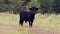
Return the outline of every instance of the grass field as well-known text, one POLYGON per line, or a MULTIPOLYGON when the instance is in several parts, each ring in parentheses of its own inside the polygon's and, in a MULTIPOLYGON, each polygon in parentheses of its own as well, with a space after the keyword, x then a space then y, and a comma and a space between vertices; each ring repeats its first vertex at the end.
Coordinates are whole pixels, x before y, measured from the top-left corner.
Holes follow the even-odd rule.
POLYGON ((18 14, 16 15, 15 14, 9 14, 9 13, 0 13, 0 34, 38 34, 39 33, 39 34, 42 34, 45 33, 45 31, 50 32, 48 34, 60 34, 60 15, 55 15, 55 14, 45 14, 46 15, 36 14, 36 16, 35 16, 35 20, 34 20, 33 27, 31 28, 29 26, 28 23, 26 24, 24 23, 24 26, 22 27, 19 25, 19 15, 18 14), (44 32, 41 32, 42 29, 44 32), (40 31, 39 30, 40 30, 40 31), (40 33, 41 32, 41 33, 40 33))

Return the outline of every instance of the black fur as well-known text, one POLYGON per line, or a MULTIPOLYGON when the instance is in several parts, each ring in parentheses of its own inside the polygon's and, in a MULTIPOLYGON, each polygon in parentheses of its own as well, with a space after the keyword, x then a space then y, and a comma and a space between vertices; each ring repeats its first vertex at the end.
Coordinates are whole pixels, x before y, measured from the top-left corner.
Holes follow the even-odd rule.
POLYGON ((21 10, 19 13, 20 18, 19 23, 19 24, 23 26, 23 22, 25 21, 26 23, 28 21, 29 22, 29 26, 32 27, 34 19, 35 19, 35 14, 37 9, 38 11, 38 8, 34 7, 29 8, 30 11, 28 12, 24 10, 21 10))

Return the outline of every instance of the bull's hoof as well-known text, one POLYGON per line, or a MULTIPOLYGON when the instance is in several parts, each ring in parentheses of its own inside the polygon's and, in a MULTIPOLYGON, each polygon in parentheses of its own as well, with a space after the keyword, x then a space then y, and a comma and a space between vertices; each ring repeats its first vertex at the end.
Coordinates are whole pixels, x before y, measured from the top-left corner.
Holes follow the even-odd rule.
POLYGON ((23 26, 23 24, 20 25, 23 26))
POLYGON ((22 24, 21 26, 23 26, 22 24))
POLYGON ((18 24, 21 26, 23 26, 23 24, 18 24))
POLYGON ((29 27, 32 27, 32 25, 29 25, 29 27))

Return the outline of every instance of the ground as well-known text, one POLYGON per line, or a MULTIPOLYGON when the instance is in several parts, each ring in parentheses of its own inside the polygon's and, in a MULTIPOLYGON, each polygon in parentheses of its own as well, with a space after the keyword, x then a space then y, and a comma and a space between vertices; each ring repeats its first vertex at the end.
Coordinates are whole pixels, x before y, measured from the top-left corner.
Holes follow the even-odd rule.
POLYGON ((19 23, 19 15, 17 14, 18 15, 6 13, 0 13, 0 34, 60 34, 60 18, 59 20, 60 16, 60 15, 50 14, 40 15, 42 14, 36 14, 35 19, 33 25, 32 29, 31 26, 30 28, 27 22, 25 25, 25 22, 23 26, 20 26, 19 23))

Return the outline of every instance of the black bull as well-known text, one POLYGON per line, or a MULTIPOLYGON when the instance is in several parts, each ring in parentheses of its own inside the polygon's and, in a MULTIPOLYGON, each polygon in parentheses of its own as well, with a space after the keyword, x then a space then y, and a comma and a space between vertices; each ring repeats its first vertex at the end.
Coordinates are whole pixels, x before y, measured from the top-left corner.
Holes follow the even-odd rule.
POLYGON ((29 22, 29 26, 32 27, 35 16, 36 10, 38 10, 38 8, 34 7, 28 9, 31 11, 28 12, 24 11, 24 10, 19 12, 19 13, 20 18, 19 23, 22 27, 23 25, 24 20, 26 23, 28 21, 29 22))

